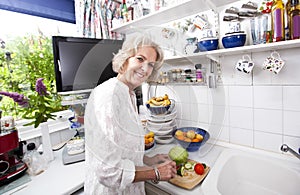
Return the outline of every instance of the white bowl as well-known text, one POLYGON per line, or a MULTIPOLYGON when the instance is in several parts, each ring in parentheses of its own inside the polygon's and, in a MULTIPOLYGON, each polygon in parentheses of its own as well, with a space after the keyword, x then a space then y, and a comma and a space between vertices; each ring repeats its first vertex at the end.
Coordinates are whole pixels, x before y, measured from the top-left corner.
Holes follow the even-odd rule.
POLYGON ((151 122, 155 122, 159 123, 160 122, 164 122, 172 120, 176 118, 177 116, 177 110, 174 108, 170 114, 164 115, 156 115, 156 116, 148 114, 146 115, 146 119, 151 122))
POLYGON ((167 127, 173 126, 172 123, 174 123, 174 120, 168 120, 170 121, 157 122, 151 121, 147 121, 147 125, 149 128, 149 126, 154 128, 158 128, 167 127))
POLYGON ((160 136, 156 136, 155 139, 157 143, 162 144, 169 144, 170 143, 175 139, 171 136, 173 135, 164 135, 160 136))
POLYGON ((171 133, 174 129, 176 127, 172 127, 170 128, 169 128, 165 129, 167 128, 157 130, 153 130, 149 129, 147 130, 151 130, 156 136, 171 135, 171 133))

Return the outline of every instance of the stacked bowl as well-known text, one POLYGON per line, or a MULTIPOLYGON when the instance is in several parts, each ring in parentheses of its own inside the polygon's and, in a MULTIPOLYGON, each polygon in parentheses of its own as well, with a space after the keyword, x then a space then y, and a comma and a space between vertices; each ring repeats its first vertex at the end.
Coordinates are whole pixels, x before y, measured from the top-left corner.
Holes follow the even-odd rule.
POLYGON ((146 104, 147 110, 146 117, 147 121, 146 124, 146 128, 148 132, 154 132, 155 136, 155 139, 156 143, 163 144, 167 144, 173 141, 174 139, 172 135, 172 131, 177 128, 176 120, 175 119, 177 115, 176 114, 175 101, 171 99, 169 105, 163 105, 159 106, 151 105, 148 103, 146 104))

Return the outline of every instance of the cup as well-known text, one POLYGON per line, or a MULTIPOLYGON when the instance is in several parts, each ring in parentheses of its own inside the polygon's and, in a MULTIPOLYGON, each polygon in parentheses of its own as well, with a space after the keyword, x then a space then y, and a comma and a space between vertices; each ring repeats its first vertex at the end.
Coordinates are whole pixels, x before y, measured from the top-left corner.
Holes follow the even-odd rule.
POLYGON ((281 58, 278 52, 275 51, 271 53, 271 55, 266 58, 263 64, 263 69, 265 70, 269 70, 271 72, 275 72, 273 73, 278 74, 281 70, 285 64, 285 61, 281 59, 281 58))
POLYGON ((203 29, 202 32, 202 38, 213 38, 214 37, 213 30, 209 28, 210 29, 203 29))
POLYGON ((13 117, 11 116, 5 116, 1 118, 1 129, 6 130, 10 130, 15 128, 15 122, 13 117))
POLYGON ((228 33, 236 33, 241 32, 241 23, 238 21, 231 21, 229 24, 229 29, 228 33))
POLYGON ((266 40, 268 28, 268 16, 263 14, 250 19, 251 37, 252 35, 253 45, 260 44, 266 43, 266 40))
POLYGON ((207 17, 205 15, 201 15, 200 17, 200 15, 196 15, 193 21, 194 26, 200 29, 200 30, 207 29, 209 26, 209 22, 207 21, 207 17))
POLYGON ((238 62, 236 64, 236 69, 239 71, 249 74, 252 70, 254 66, 254 63, 249 55, 245 55, 241 58, 243 59, 238 60, 238 62))

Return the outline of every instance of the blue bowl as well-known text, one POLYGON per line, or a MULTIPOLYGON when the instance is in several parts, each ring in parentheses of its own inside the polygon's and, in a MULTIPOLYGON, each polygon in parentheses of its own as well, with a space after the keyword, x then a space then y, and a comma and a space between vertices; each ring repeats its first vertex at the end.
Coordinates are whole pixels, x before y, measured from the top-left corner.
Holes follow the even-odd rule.
POLYGON ((202 51, 209 51, 218 49, 218 39, 216 38, 211 38, 207 39, 204 39, 200 40, 197 44, 199 50, 202 51))
POLYGON ((146 106, 148 110, 149 110, 151 115, 162 115, 171 113, 173 109, 175 106, 175 100, 171 99, 170 98, 171 104, 167 106, 151 106, 151 105, 147 103, 146 106))
POLYGON ((206 142, 210 137, 209 133, 205 130, 200 128, 194 127, 182 127, 180 128, 175 129, 172 131, 172 135, 177 142, 178 143, 189 152, 193 152, 199 150, 200 147, 206 143, 206 142), (203 136, 203 140, 199 142, 190 142, 182 140, 179 140, 175 135, 175 134, 177 130, 182 130, 180 131, 186 132, 190 130, 194 130, 196 134, 199 134, 203 136))
POLYGON ((242 33, 243 34, 239 33, 235 33, 237 34, 231 34, 227 35, 222 38, 222 43, 225 49, 226 48, 232 48, 237 47, 244 46, 246 39, 246 34, 242 33))
POLYGON ((146 104, 146 106, 152 115, 160 115, 167 114, 169 111, 170 105, 166 106, 151 106, 148 104, 146 104))

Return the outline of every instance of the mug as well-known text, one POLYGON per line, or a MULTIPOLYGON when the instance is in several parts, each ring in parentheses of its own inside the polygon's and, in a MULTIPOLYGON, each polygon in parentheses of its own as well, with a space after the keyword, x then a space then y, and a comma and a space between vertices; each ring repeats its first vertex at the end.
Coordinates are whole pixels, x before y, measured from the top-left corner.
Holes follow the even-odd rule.
POLYGON ((236 64, 236 69, 239 71, 249 74, 252 70, 254 66, 254 62, 252 61, 250 56, 248 55, 244 55, 236 64))
POLYGON ((6 130, 10 130, 15 128, 15 122, 13 117, 11 116, 5 116, 1 118, 1 129, 6 130))
POLYGON ((229 29, 228 33, 236 33, 241 32, 241 23, 238 21, 231 21, 229 24, 229 29))
POLYGON ((194 26, 200 29, 200 30, 207 29, 209 27, 209 23, 206 18, 208 17, 204 15, 200 16, 201 15, 196 15, 193 21, 194 26))
POLYGON ((1 160, 0 161, 0 175, 4 174, 9 168, 9 163, 7 161, 1 160))
POLYGON ((285 61, 281 59, 281 58, 278 52, 274 51, 275 52, 272 52, 270 56, 266 58, 263 64, 263 69, 265 70, 269 70, 271 72, 275 72, 273 73, 278 74, 281 70, 283 67, 285 63, 285 61))

